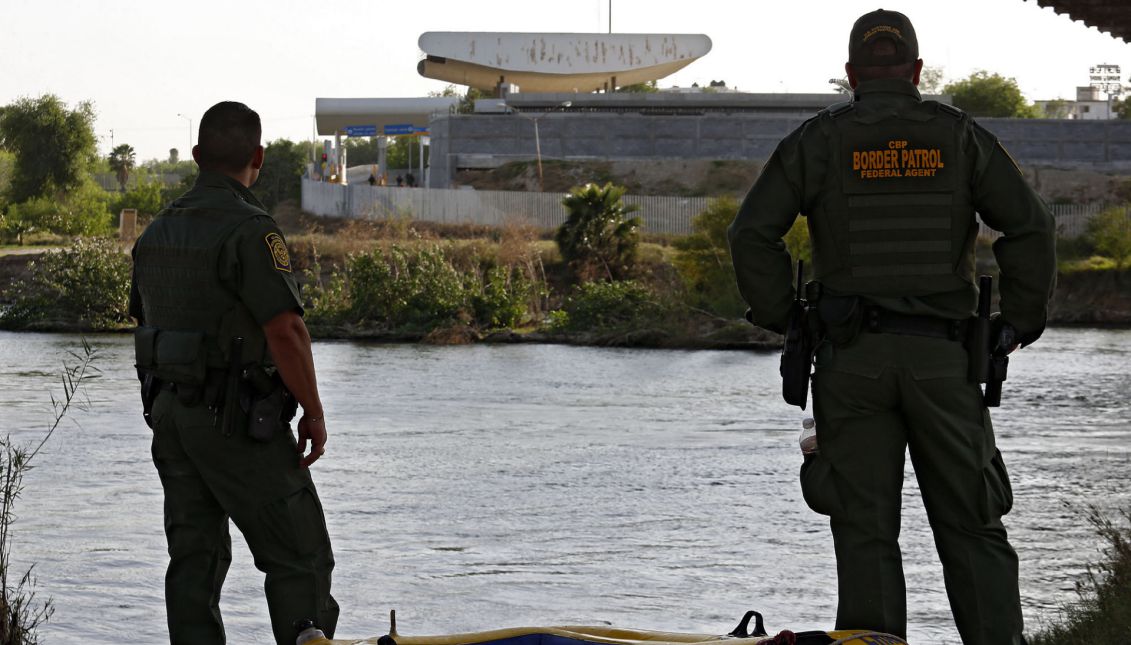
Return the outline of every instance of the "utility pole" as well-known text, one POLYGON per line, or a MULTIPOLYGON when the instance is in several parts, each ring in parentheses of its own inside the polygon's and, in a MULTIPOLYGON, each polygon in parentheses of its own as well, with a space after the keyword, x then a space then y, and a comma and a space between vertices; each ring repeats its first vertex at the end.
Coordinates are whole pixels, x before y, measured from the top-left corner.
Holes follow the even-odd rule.
POLYGON ((538 120, 546 116, 555 111, 568 108, 572 105, 572 101, 565 101, 538 115, 530 115, 515 111, 513 113, 533 121, 536 149, 536 158, 539 188, 539 192, 544 192, 544 188, 543 171, 540 144, 540 136, 538 124, 538 120))

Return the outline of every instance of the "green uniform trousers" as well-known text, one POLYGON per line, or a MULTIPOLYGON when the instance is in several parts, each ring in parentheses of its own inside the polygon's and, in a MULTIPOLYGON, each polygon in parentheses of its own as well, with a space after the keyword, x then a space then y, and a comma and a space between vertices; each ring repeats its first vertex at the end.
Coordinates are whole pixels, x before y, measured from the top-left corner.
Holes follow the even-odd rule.
POLYGON ((1018 562, 1000 519, 1012 506, 1012 491, 978 387, 967 380, 967 354, 961 343, 949 340, 905 335, 862 333, 845 346, 822 345, 817 351, 813 393, 819 453, 802 467, 801 484, 807 503, 817 512, 830 516, 838 569, 838 599, 837 628, 873 629, 906 636, 905 584, 898 541, 905 451, 909 452, 943 568, 945 585, 956 625, 964 644, 1005 645, 1021 643, 1022 623, 1018 585, 1018 562))
POLYGON ((158 395, 152 412, 155 423, 152 453, 164 490, 165 528, 170 558, 165 589, 171 643, 209 644, 226 642, 219 606, 222 585, 231 560, 229 517, 245 537, 257 568, 265 574, 265 589, 274 636, 279 645, 293 645, 296 635, 293 622, 311 618, 328 634, 334 633, 339 609, 329 591, 334 562, 321 504, 308 470, 298 467, 297 443, 292 433, 282 431, 272 442, 256 442, 240 429, 225 437, 213 412, 203 405, 184 406, 172 391, 164 390, 158 395))

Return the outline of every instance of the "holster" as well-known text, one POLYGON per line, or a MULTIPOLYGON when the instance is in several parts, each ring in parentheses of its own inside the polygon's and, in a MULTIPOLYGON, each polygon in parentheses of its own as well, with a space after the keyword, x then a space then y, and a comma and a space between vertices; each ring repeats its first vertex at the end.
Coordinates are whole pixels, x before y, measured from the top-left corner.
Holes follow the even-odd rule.
POLYGON ((155 429, 155 422, 152 416, 152 411, 155 400, 161 388, 161 382, 152 373, 147 373, 139 372, 139 378, 141 382, 140 392, 143 409, 143 418, 150 429, 155 429))
POLYGON ((243 386, 240 398, 240 405, 247 414, 248 423, 247 430, 249 436, 256 441, 267 442, 272 440, 285 429, 289 429, 289 423, 293 418, 297 410, 297 403, 276 372, 270 374, 260 366, 252 366, 243 371, 243 386))
POLYGON ((810 307, 803 301, 795 301, 792 306, 789 321, 787 325, 779 369, 782 380, 782 390, 783 398, 788 404, 806 408, 811 374, 813 353, 816 345, 816 326, 818 322, 810 307))

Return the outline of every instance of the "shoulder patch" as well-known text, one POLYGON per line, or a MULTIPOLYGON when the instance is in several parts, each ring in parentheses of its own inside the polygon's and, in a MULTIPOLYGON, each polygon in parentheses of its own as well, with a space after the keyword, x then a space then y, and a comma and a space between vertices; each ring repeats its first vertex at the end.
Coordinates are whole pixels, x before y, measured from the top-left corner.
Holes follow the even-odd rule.
POLYGON ((271 232, 265 236, 265 241, 268 247, 275 269, 291 273, 291 266, 289 254, 286 244, 281 235, 275 232, 271 232))

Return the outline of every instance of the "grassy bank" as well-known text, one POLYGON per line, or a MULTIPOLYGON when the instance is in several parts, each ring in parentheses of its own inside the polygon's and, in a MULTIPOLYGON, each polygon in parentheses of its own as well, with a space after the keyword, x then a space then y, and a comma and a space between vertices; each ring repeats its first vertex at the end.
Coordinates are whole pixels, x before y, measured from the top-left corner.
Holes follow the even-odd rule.
POLYGON ((667 347, 776 347, 778 338, 744 324, 733 311, 727 315, 698 306, 675 263, 679 252, 668 239, 656 238, 639 242, 630 270, 620 280, 580 280, 548 234, 516 223, 499 228, 423 224, 407 221, 312 220, 297 212, 282 216, 294 262, 305 282, 304 293, 310 304, 306 320, 315 336, 441 343, 476 342, 552 342, 605 345, 667 347))
MULTIPOLYGON (((631 346, 775 348, 781 338, 753 328, 740 320, 744 306, 737 292, 724 234, 738 203, 724 197, 695 219, 692 236, 648 236, 627 225, 631 210, 616 214, 614 226, 596 218, 598 228, 574 236, 575 241, 607 237, 605 245, 570 252, 554 232, 536 230, 516 221, 501 227, 432 224, 404 218, 361 220, 314 217, 284 203, 274 213, 289 242, 298 280, 303 283, 307 322, 316 337, 440 343, 529 341, 631 346)), ((132 326, 125 309, 129 267, 124 247, 105 241, 80 241, 59 251, 27 256, 0 254, 0 328, 51 331, 118 330, 132 326)), ((1050 325, 1131 325, 1131 271, 1097 253, 1097 246, 1084 239, 1062 240, 1059 286, 1050 307, 1050 325)), ((808 234, 802 221, 785 238, 791 255, 808 259, 808 234)), ((978 272, 997 274, 988 240, 978 241, 978 272)))
MULTIPOLYGON (((698 252, 680 239, 633 237, 630 251, 615 247, 621 255, 564 257, 560 243, 547 234, 516 222, 497 228, 462 225, 435 225, 403 219, 368 221, 315 218, 284 207, 275 213, 291 248, 295 274, 302 284, 307 323, 315 337, 439 343, 490 342, 548 342, 621 346, 710 348, 777 348, 780 338, 744 323, 733 279, 715 277, 730 272, 729 261, 720 265, 717 250, 703 257, 709 270, 689 255, 698 252)), ((125 309, 129 269, 125 248, 109 240, 85 241, 31 258, 2 257, 0 269, 11 280, 0 298, 7 306, 0 318, 0 328, 46 331, 119 330, 132 326, 125 309)))

